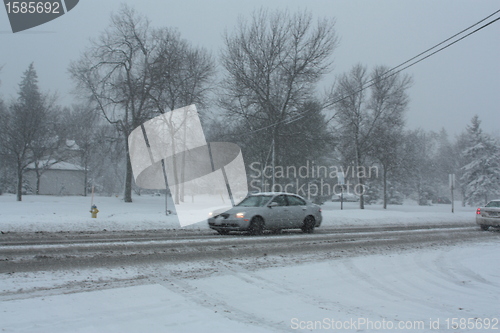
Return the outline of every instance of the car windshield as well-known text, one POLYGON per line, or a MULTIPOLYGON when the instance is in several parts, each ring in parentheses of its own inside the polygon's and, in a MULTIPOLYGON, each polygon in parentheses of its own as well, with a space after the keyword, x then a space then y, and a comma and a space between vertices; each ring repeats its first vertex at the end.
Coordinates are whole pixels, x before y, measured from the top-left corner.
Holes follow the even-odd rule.
POLYGON ((485 207, 500 207, 500 201, 492 201, 488 203, 485 207))
POLYGON ((255 196, 250 196, 246 198, 238 204, 235 206, 246 207, 261 207, 265 205, 272 197, 273 196, 265 195, 253 195, 255 196))

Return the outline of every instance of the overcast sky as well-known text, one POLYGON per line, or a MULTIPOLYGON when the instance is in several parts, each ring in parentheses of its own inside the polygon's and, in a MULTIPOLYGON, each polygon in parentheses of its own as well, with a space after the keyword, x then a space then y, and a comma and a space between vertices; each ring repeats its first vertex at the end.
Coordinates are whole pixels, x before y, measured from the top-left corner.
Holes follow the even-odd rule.
MULTIPOLYGON (((307 9, 316 17, 332 17, 336 19, 336 31, 340 39, 340 44, 334 55, 334 68, 331 74, 325 78, 323 85, 334 81, 334 76, 347 71, 358 62, 372 68, 377 65, 395 66, 412 57, 500 9, 500 0, 425 0, 412 1, 392 0, 363 1, 315 0, 256 0, 252 1, 218 0, 169 0, 143 1, 121 0, 81 0, 75 8, 63 16, 40 26, 20 33, 12 34, 5 9, 0 9, 0 66, 4 66, 0 73, 0 97, 6 100, 15 97, 21 75, 33 61, 39 77, 40 88, 44 91, 57 92, 60 104, 69 105, 74 101, 70 91, 74 85, 67 72, 70 61, 76 60, 88 44, 88 40, 95 37, 108 25, 111 12, 118 10, 120 3, 126 2, 149 18, 154 26, 165 26, 176 27, 184 38, 196 45, 204 46, 216 55, 223 45, 221 37, 225 29, 231 30, 235 26, 239 14, 248 17, 255 8, 287 8, 290 12, 307 9)), ((460 133, 470 121, 474 114, 479 114, 484 130, 490 133, 497 133, 500 122, 500 20, 445 50, 405 71, 413 76, 414 84, 409 92, 411 100, 407 116, 407 126, 412 129, 420 127, 437 131, 444 127, 451 135, 460 133)), ((500 17, 497 13, 493 18, 500 17)))

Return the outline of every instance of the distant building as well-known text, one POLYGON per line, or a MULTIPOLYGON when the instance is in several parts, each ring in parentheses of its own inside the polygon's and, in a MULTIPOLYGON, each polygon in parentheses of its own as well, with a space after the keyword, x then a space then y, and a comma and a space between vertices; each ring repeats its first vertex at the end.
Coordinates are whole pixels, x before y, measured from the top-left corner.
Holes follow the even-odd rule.
MULTIPOLYGON (((40 178, 40 183, 39 194, 44 195, 85 195, 85 173, 84 168, 78 165, 67 162, 56 162, 48 160, 50 161, 41 161, 40 164, 45 166, 40 178)), ((37 180, 35 169, 35 165, 32 163, 27 169, 24 178, 33 192, 35 192, 37 180)))
MULTIPOLYGON (((65 145, 53 156, 57 156, 57 158, 50 157, 43 160, 39 160, 37 163, 40 180, 39 194, 44 195, 85 195, 85 172, 84 168, 80 166, 80 162, 81 150, 74 140, 66 140, 65 145)), ((35 163, 31 163, 28 167, 24 177, 27 187, 27 192, 35 193, 37 186, 37 169, 35 163)))

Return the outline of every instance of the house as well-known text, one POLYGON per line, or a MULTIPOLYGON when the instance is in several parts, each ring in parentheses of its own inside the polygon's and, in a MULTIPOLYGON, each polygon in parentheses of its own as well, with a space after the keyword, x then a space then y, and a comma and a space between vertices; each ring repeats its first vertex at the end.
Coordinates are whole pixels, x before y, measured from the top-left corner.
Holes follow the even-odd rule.
MULTIPOLYGON (((44 195, 84 195, 86 186, 85 181, 85 172, 84 168, 78 165, 67 162, 57 162, 48 160, 46 161, 40 161, 39 165, 43 166, 40 171, 41 172, 40 181, 39 194, 44 195)), ((28 166, 24 178, 33 192, 36 192, 37 182, 37 177, 34 162, 28 166)))

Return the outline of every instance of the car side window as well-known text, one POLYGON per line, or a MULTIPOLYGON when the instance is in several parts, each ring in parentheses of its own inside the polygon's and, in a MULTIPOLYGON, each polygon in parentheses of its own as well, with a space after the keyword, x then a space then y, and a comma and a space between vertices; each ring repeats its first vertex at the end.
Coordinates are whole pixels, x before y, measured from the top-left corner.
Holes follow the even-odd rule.
POLYGON ((287 196, 288 202, 290 206, 305 206, 306 204, 307 203, 303 200, 297 197, 293 196, 287 196))
POLYGON ((287 204, 287 203, 286 199, 284 195, 281 195, 277 196, 271 201, 274 202, 278 203, 278 206, 286 206, 287 204))

